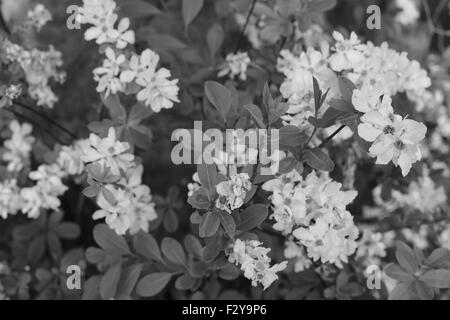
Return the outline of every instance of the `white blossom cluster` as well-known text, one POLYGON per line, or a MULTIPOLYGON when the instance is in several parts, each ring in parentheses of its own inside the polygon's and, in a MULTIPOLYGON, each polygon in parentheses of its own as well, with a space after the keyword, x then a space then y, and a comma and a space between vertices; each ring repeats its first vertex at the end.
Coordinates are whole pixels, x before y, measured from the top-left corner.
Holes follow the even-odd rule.
MULTIPOLYGON (((88 180, 92 184, 102 184, 102 189, 96 196, 96 201, 100 209, 93 214, 94 219, 100 219, 105 218, 106 223, 118 234, 123 235, 128 231, 132 234, 136 233, 140 230, 148 231, 149 222, 157 218, 157 216, 149 187, 142 184, 142 180, 143 166, 136 163, 134 155, 130 153, 130 145, 126 142, 117 141, 115 130, 111 127, 106 138, 102 138, 92 133, 88 139, 89 145, 83 151, 81 159, 87 166, 92 168, 101 173, 106 173, 106 181, 98 181, 97 175, 89 175, 88 180)), ((91 172, 88 168, 88 173, 91 172)))
POLYGON ((116 3, 112 0, 83 0, 83 7, 81 7, 78 19, 80 23, 91 25, 84 34, 86 41, 95 40, 97 44, 106 44, 105 59, 102 66, 94 69, 94 79, 98 82, 97 91, 106 95, 122 92, 128 94, 133 94, 137 92, 137 100, 142 101, 154 111, 158 112, 164 109, 169 109, 173 107, 174 102, 178 102, 178 79, 170 80, 171 72, 165 68, 156 69, 160 59, 156 53, 149 49, 144 50, 140 55, 130 51, 123 51, 127 46, 135 43, 135 31, 129 30, 130 22, 129 18, 122 18, 115 27, 118 17, 116 13, 116 3))
POLYGON ((342 185, 330 179, 327 175, 313 171, 304 179, 297 171, 293 170, 265 183, 262 188, 271 193, 270 199, 273 207, 273 213, 271 217, 275 222, 273 228, 285 235, 292 235, 306 250, 308 257, 315 261, 321 260, 322 263, 332 263, 339 267, 348 262, 348 257, 355 252, 357 245, 358 230, 354 224, 352 215, 345 208, 358 194, 354 191, 340 191, 342 185))
POLYGON ((260 284, 263 286, 264 290, 268 288, 278 277, 276 273, 285 269, 287 265, 286 261, 270 266, 271 260, 267 254, 272 249, 263 247, 261 242, 254 240, 248 240, 244 241, 237 238, 228 254, 228 261, 240 266, 241 270, 244 272, 244 276, 251 281, 253 286, 260 284))
POLYGON ((0 216, 5 219, 10 215, 14 215, 21 212, 31 218, 38 218, 42 210, 51 210, 55 211, 59 210, 61 204, 59 198, 67 189, 62 180, 70 175, 78 175, 83 172, 84 167, 80 159, 82 146, 81 142, 77 142, 72 146, 64 146, 58 154, 55 163, 51 164, 41 164, 36 170, 29 172, 28 177, 33 184, 20 187, 17 182, 17 175, 30 164, 30 156, 33 144, 35 140, 31 135, 32 131, 32 126, 26 123, 21 125, 16 120, 12 120, 9 126, 12 133, 11 137, 4 142, 1 154, 1 158, 11 176, 0 183, 0 216))
POLYGON ((220 77, 228 76, 229 78, 234 80, 237 76, 240 80, 245 81, 247 78, 247 70, 249 65, 251 61, 249 57, 247 52, 239 52, 235 53, 230 53, 226 56, 225 61, 217 75, 220 77))
POLYGON ((230 180, 220 182, 216 187, 217 192, 219 196, 216 201, 216 207, 229 213, 236 209, 240 208, 244 203, 247 194, 253 186, 247 173, 239 173, 231 176, 230 180))
POLYGON ((280 90, 284 98, 288 99, 289 109, 283 119, 286 123, 298 126, 306 130, 312 128, 307 119, 314 115, 313 90, 312 76, 318 79, 319 84, 323 90, 330 90, 321 113, 329 107, 328 102, 333 98, 340 98, 338 87, 338 73, 345 75, 358 87, 353 93, 352 101, 356 109, 363 114, 358 132, 364 140, 373 143, 369 151, 372 156, 377 158, 377 164, 386 164, 391 161, 397 166, 401 166, 403 176, 408 174, 413 164, 423 158, 418 144, 425 138, 426 126, 411 119, 401 117, 395 114, 390 97, 399 92, 404 92, 411 97, 416 97, 424 94, 431 81, 426 72, 422 69, 417 61, 410 61, 405 53, 400 54, 393 50, 389 49, 386 43, 378 47, 370 43, 362 44, 355 33, 351 34, 350 39, 345 39, 339 32, 334 32, 333 36, 336 42, 330 53, 328 46, 325 42, 320 51, 310 48, 298 57, 286 49, 280 53, 281 57, 278 61, 278 70, 286 76, 280 90))
POLYGON ((18 98, 21 94, 22 93, 22 89, 20 85, 14 85, 12 84, 8 86, 4 85, 0 85, 0 109, 4 107, 8 107, 12 105, 14 99, 18 98))
POLYGON ((386 249, 392 245, 395 234, 394 232, 389 232, 385 233, 379 232, 375 232, 371 226, 359 225, 361 232, 361 237, 358 241, 358 247, 356 251, 356 258, 361 260, 365 266, 376 265, 380 265, 382 257, 383 258, 387 256, 386 249))
POLYGON ((26 27, 33 28, 37 30, 39 32, 42 28, 44 26, 50 21, 52 20, 52 16, 50 12, 46 9, 44 5, 40 4, 37 4, 33 9, 28 11, 27 14, 27 20, 25 21, 26 27))
POLYGON ((25 75, 25 79, 28 86, 27 91, 31 98, 36 101, 39 106, 44 106, 52 108, 58 99, 49 84, 52 80, 58 83, 63 83, 65 79, 65 72, 58 70, 63 65, 62 54, 51 45, 48 51, 42 51, 35 48, 28 50, 8 40, 4 40, 3 43, 7 61, 11 63, 15 62, 19 64, 23 70, 25 75))

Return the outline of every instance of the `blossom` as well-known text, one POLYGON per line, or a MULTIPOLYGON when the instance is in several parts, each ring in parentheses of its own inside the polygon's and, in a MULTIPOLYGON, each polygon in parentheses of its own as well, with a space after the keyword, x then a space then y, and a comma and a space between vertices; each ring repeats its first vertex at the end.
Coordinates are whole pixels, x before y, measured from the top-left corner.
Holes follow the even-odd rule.
POLYGON ((240 208, 244 203, 245 197, 252 187, 249 175, 246 173, 242 173, 238 174, 232 175, 230 180, 221 182, 215 187, 219 196, 216 202, 216 207, 229 213, 233 210, 240 208))
POLYGON ((15 99, 21 95, 22 91, 22 89, 20 85, 8 85, 10 86, 1 85, 0 88, 0 109, 6 106, 11 106, 14 99, 15 99))
POLYGON ((230 53, 226 56, 224 65, 218 74, 218 77, 223 77, 227 75, 233 80, 237 75, 241 81, 245 81, 247 78, 246 72, 249 65, 251 61, 249 57, 247 52, 239 52, 235 53, 230 53))
POLYGON ((32 131, 32 126, 27 123, 23 123, 21 126, 16 120, 12 120, 9 126, 12 133, 11 137, 3 143, 5 149, 2 155, 2 159, 7 163, 7 171, 19 171, 23 168, 25 164, 29 162, 29 156, 31 152, 33 144, 35 140, 31 135, 32 131))
POLYGON ((103 66, 95 69, 94 71, 94 79, 98 82, 97 91, 100 92, 104 92, 107 97, 110 93, 115 94, 118 92, 123 90, 123 84, 120 80, 119 76, 120 72, 120 66, 127 60, 123 54, 116 55, 112 49, 108 47, 105 51, 106 58, 103 63, 103 66))
POLYGON ((335 71, 339 72, 353 67, 358 65, 364 58, 364 46, 360 42, 356 34, 353 31, 347 41, 340 32, 334 31, 333 33, 333 37, 336 41, 335 48, 335 52, 330 58, 330 67, 335 71))
POLYGON ((380 258, 386 257, 386 250, 387 246, 385 242, 385 238, 381 232, 375 232, 369 228, 364 228, 360 239, 358 242, 358 247, 356 253, 356 257, 361 258, 365 260, 366 265, 378 264, 380 258))
POLYGON ((199 177, 198 172, 195 172, 192 177, 193 182, 187 184, 188 192, 188 198, 192 196, 195 192, 199 190, 200 188, 201 183, 199 177))
POLYGON ((252 282, 252 286, 257 286, 260 282, 264 289, 267 289, 279 277, 275 274, 285 269, 287 265, 287 261, 270 266, 271 260, 266 254, 271 250, 268 248, 261 247, 261 242, 255 240, 247 241, 243 241, 239 239, 236 239, 228 256, 229 262, 240 266, 242 271, 244 271, 244 276, 252 282))
POLYGON ((37 4, 34 8, 34 9, 27 12, 27 25, 36 28, 37 31, 40 31, 43 26, 47 24, 52 18, 52 16, 50 12, 41 4, 37 4))
POLYGON ((69 175, 77 175, 81 174, 84 170, 85 166, 83 161, 81 158, 84 153, 90 146, 89 140, 87 139, 85 140, 80 140, 76 141, 70 146, 62 146, 57 158, 56 163, 69 175))
MULTIPOLYGON (((130 58, 128 65, 122 72, 120 76, 121 81, 125 83, 129 83, 138 78, 142 78, 145 74, 144 72, 148 70, 152 71, 156 70, 157 66, 159 62, 159 55, 149 49, 147 49, 142 52, 140 56, 135 54, 130 58)), ((143 79, 139 80, 143 82, 143 79)))
POLYGON ((109 32, 109 36, 111 39, 111 41, 116 43, 116 48, 120 49, 124 49, 128 44, 134 44, 135 40, 135 36, 134 31, 128 29, 130 25, 130 20, 127 18, 122 18, 117 27, 117 30, 113 30, 109 32))
POLYGON ((395 6, 399 8, 400 9, 398 13, 396 14, 395 19, 397 21, 401 24, 404 25, 410 25, 415 23, 419 20, 420 16, 420 13, 417 2, 416 0, 395 0, 395 6))
POLYGON ((121 142, 117 140, 115 131, 113 127, 109 128, 107 137, 101 138, 95 134, 90 134, 89 141, 90 146, 85 149, 81 157, 81 160, 86 163, 90 163, 95 162, 107 167, 111 170, 112 174, 119 175, 121 170, 126 171, 131 166, 134 159, 134 155, 128 152, 130 149, 130 145, 126 142, 121 142))
POLYGON ((21 200, 19 193, 19 188, 16 180, 7 180, 0 182, 0 217, 6 219, 8 215, 15 215, 20 209, 22 205, 21 200))
POLYGON ((427 129, 424 124, 393 114, 392 109, 388 107, 384 107, 376 111, 372 111, 368 112, 361 117, 362 122, 358 127, 358 134, 365 140, 372 143, 369 152, 373 157, 377 157, 376 164, 386 164, 391 161, 397 166, 401 166, 403 177, 408 174, 413 164, 421 159, 422 155, 418 144, 424 139, 427 129))
POLYGON ((170 70, 162 68, 156 71, 151 69, 145 71, 137 78, 136 83, 144 88, 136 94, 139 101, 144 101, 146 106, 150 106, 154 112, 158 112, 164 109, 169 109, 173 107, 174 102, 179 102, 177 95, 178 95, 179 88, 177 85, 178 79, 171 80, 167 79, 171 76, 170 70))
POLYGON ((117 20, 117 15, 111 12, 103 12, 101 16, 96 20, 92 21, 92 26, 87 29, 84 35, 86 41, 90 41, 95 39, 97 44, 109 43, 112 42, 112 38, 115 37, 117 38, 117 34, 118 32, 114 29, 114 25, 117 20))

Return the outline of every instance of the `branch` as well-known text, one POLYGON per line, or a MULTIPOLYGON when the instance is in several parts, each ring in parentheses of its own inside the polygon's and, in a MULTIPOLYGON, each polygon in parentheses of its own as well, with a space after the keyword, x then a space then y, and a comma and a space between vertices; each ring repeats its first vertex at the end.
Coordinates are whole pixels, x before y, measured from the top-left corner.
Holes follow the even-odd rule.
POLYGON ((257 0, 253 0, 245 22, 241 30, 237 45, 235 49, 234 53, 236 53, 239 51, 244 35, 246 29, 249 22, 251 16, 254 10, 257 0))
POLYGON ((324 147, 338 134, 347 126, 343 125, 340 127, 332 134, 321 143, 318 148, 320 148, 319 149, 324 147))

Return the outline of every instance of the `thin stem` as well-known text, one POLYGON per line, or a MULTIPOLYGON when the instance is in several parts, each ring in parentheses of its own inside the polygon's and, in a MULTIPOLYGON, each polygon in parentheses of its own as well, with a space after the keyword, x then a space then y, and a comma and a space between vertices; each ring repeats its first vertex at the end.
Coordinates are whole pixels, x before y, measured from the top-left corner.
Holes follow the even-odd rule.
POLYGON ((49 117, 43 114, 31 107, 20 102, 14 100, 13 103, 16 105, 26 109, 27 110, 41 117, 48 122, 52 124, 58 128, 63 131, 72 138, 74 139, 78 139, 78 137, 72 132, 49 117))
POLYGON ((8 108, 3 108, 6 110, 10 112, 16 116, 25 120, 31 123, 39 128, 45 132, 56 141, 63 145, 66 143, 59 138, 59 137, 54 135, 50 130, 38 123, 34 121, 30 118, 12 109, 8 108))
POLYGON ((427 0, 423 0, 422 3, 426 14, 428 27, 430 32, 438 35, 446 37, 450 37, 450 30, 446 30, 439 28, 435 26, 433 17, 429 4, 427 0))
POLYGON ((236 53, 239 51, 244 35, 246 29, 248 25, 250 19, 255 7, 257 0, 253 0, 245 22, 241 30, 237 45, 236 46, 234 53, 236 53))
POLYGON ((347 126, 343 125, 340 127, 332 134, 321 143, 318 148, 323 148, 325 146, 338 134, 347 126))

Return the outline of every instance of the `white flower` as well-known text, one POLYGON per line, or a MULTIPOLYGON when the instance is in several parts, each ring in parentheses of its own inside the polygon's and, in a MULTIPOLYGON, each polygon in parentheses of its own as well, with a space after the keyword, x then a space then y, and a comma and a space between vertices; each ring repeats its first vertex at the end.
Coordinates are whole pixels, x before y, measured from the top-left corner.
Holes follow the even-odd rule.
POLYGON ((267 289, 279 277, 275 274, 285 269, 287 265, 287 261, 271 266, 270 267, 271 259, 266 255, 271 249, 262 247, 260 242, 254 240, 252 241, 243 241, 237 238, 228 257, 229 262, 240 265, 242 271, 244 271, 244 276, 252 282, 252 286, 257 286, 260 282, 264 289, 267 289))
POLYGON ((357 66, 364 59, 364 55, 363 51, 364 47, 360 42, 356 33, 352 32, 350 36, 350 39, 346 40, 340 32, 334 31, 333 33, 333 37, 336 41, 335 48, 335 52, 330 58, 330 65, 333 70, 339 72, 357 66))
POLYGON ((27 16, 27 20, 26 24, 37 29, 37 31, 40 31, 43 26, 47 24, 47 22, 51 20, 52 16, 50 12, 41 4, 37 4, 34 8, 33 10, 28 11, 27 16))
POLYGON ((141 73, 136 80, 137 84, 144 88, 138 92, 137 97, 138 101, 144 101, 146 106, 150 106, 154 112, 159 112, 163 109, 169 109, 173 107, 174 102, 179 102, 177 95, 178 96, 179 87, 177 85, 178 79, 171 80, 167 79, 171 76, 170 70, 163 68, 158 69, 157 71, 149 69, 141 73))
POLYGON ((20 171, 29 161, 29 157, 32 149, 32 145, 35 140, 31 135, 32 131, 32 126, 27 123, 20 125, 15 119, 10 123, 9 127, 12 132, 12 136, 4 142, 4 147, 5 149, 2 155, 2 159, 7 163, 7 170, 15 172, 20 171))
POLYGON ((20 191, 18 186, 16 180, 6 180, 1 182, 0 183, 0 217, 6 219, 10 215, 15 215, 20 209, 22 205, 21 200, 19 193, 20 191))
POLYGON ((427 129, 424 124, 408 119, 403 119, 399 116, 393 114, 391 108, 380 108, 379 111, 371 111, 363 115, 361 118, 362 123, 358 127, 358 134, 365 140, 369 142, 373 142, 369 150, 372 156, 377 158, 376 164, 386 164, 391 161, 397 166, 401 166, 403 177, 408 174, 412 166, 412 164, 420 160, 422 156, 420 151, 419 144, 425 137, 427 129))
POLYGON ((94 134, 90 134, 89 140, 90 146, 84 150, 81 160, 87 163, 95 162, 107 167, 111 170, 112 174, 119 175, 121 170, 125 171, 133 165, 134 155, 128 152, 130 149, 130 145, 126 142, 121 142, 117 140, 115 131, 113 127, 108 129, 108 136, 103 139, 94 134))
POLYGON ((110 13, 101 17, 97 20, 95 22, 91 27, 87 29, 84 35, 86 41, 90 41, 96 39, 96 44, 100 44, 112 42, 112 37, 117 36, 117 32, 114 28, 114 25, 117 20, 117 15, 110 13))
POLYGON ((201 183, 199 179, 198 172, 195 172, 192 177, 193 182, 192 183, 188 183, 187 187, 188 189, 188 198, 192 196, 195 192, 199 190, 200 188, 201 183))
POLYGON ((233 210, 240 208, 244 204, 244 200, 248 191, 252 188, 252 186, 249 175, 246 173, 242 173, 231 176, 230 180, 221 182, 215 187, 219 196, 216 202, 216 207, 229 213, 233 210))
POLYGON ((247 52, 239 52, 237 53, 229 53, 226 57, 226 61, 224 65, 218 74, 218 77, 223 77, 227 75, 233 80, 237 75, 243 82, 248 78, 246 74, 248 66, 251 61, 249 57, 247 52))
POLYGON ((128 44, 134 44, 135 40, 135 35, 134 31, 128 29, 130 25, 130 20, 127 18, 122 18, 117 27, 117 30, 113 30, 109 32, 109 38, 110 36, 112 42, 116 43, 116 48, 120 49, 124 49, 128 44))
POLYGON ((366 265, 378 264, 380 259, 386 256, 386 246, 383 235, 379 232, 375 233, 369 228, 364 228, 363 230, 361 239, 358 242, 358 247, 356 253, 356 257, 364 259, 366 265))
POLYGON ((138 78, 142 81, 144 81, 143 77, 147 74, 143 73, 148 70, 154 72, 156 69, 159 62, 159 57, 153 50, 147 49, 142 52, 140 56, 138 55, 133 55, 130 59, 129 64, 128 62, 128 67, 123 70, 120 76, 121 81, 125 83, 129 83, 138 78))
POLYGON ((418 4, 416 0, 395 0, 395 4, 400 10, 395 17, 395 20, 399 22, 400 24, 405 25, 410 25, 415 23, 419 20, 420 16, 420 12, 418 6, 418 4))
POLYGON ((56 162, 68 175, 78 175, 83 172, 85 167, 81 157, 84 153, 90 146, 89 140, 87 139, 85 140, 75 141, 72 146, 62 146, 61 150, 58 155, 56 162))
POLYGON ((120 72, 120 67, 126 60, 125 56, 122 54, 116 56, 116 55, 112 49, 108 47, 105 51, 106 58, 103 63, 103 66, 95 69, 94 72, 94 79, 98 82, 97 91, 100 92, 104 92, 107 97, 110 93, 115 94, 120 91, 123 91, 123 84, 120 80, 119 76, 120 72))

